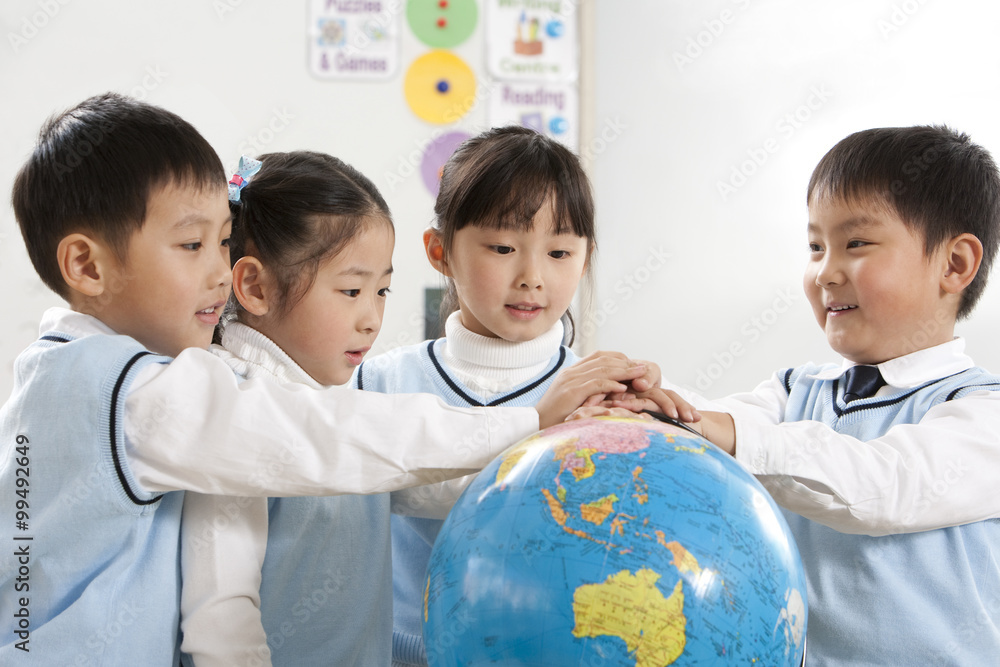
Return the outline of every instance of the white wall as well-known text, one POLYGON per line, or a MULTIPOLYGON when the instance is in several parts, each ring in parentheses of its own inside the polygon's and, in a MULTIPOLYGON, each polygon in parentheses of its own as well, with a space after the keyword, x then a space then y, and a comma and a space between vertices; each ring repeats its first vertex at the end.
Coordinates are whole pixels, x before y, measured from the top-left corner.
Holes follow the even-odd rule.
MULTIPOLYGON (((871 127, 944 122, 965 132, 1000 157, 1000 66, 1000 50, 995 45, 1000 8, 987 1, 847 0, 824 2, 797 0, 597 2, 596 129, 608 134, 591 142, 601 235, 596 319, 596 344, 658 361, 668 377, 713 397, 751 388, 778 368, 808 361, 835 361, 801 291, 801 275, 807 258, 805 189, 813 167, 825 152, 848 133, 871 127), (750 174, 724 197, 717 188, 741 167, 750 174)), ((1000 369, 1000 350, 993 344, 1000 320, 999 288, 994 285, 970 320, 958 326, 975 360, 988 368, 1000 369)))
MULTIPOLYGON (((806 259, 804 188, 814 164, 831 145, 850 132, 871 126, 947 122, 1000 153, 1000 127, 996 121, 1000 51, 992 47, 1000 10, 984 0, 942 2, 847 0, 835 3, 800 0, 627 1, 597 0, 594 135, 581 142, 592 164, 601 232, 595 317, 582 319, 597 345, 658 361, 672 380, 701 388, 711 396, 751 386, 779 366, 832 358, 801 294, 800 273, 806 259), (778 149, 724 202, 716 186, 771 138, 778 149), (707 44, 694 60, 679 69, 673 52, 684 53, 689 38, 707 44), (792 131, 779 123, 794 113, 809 117, 792 131), (896 19, 900 28, 883 36, 879 23, 896 19), (734 344, 742 347, 731 361, 725 355, 734 344)), ((201 130, 231 168, 252 136, 264 150, 314 149, 333 153, 358 167, 382 188, 397 220, 396 274, 380 347, 418 341, 422 334, 422 288, 437 282, 421 254, 420 233, 431 217, 432 201, 415 173, 393 189, 385 178, 436 131, 410 114, 403 101, 401 76, 387 84, 322 82, 311 78, 306 69, 306 1, 186 0, 162 3, 115 1, 5 0, 0 9, 0 87, 5 102, 0 113, 0 283, 6 286, 5 312, 0 320, 0 396, 9 393, 12 360, 36 335, 40 312, 59 301, 42 286, 28 263, 9 204, 9 187, 47 115, 107 89, 134 93, 180 114, 201 130), (22 35, 27 23, 39 27, 16 49, 9 35, 22 35)), ((1000 316, 995 288, 961 331, 980 364, 1000 369, 1000 353, 989 345, 1000 316)), ((481 69, 481 31, 455 51, 481 69)), ((425 50, 403 27, 403 66, 425 50)), ((478 107, 460 126, 476 132, 486 119, 478 107)))

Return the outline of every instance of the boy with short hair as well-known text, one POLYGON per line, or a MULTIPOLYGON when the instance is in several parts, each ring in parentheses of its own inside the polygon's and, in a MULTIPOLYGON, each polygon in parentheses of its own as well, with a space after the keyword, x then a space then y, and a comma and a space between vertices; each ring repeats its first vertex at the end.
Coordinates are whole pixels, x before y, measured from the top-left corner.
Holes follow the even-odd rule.
POLYGON ((1000 235, 1000 177, 990 155, 966 136, 944 127, 876 128, 850 135, 829 151, 816 167, 808 187, 810 259, 804 277, 805 292, 832 348, 844 358, 843 364, 785 369, 753 391, 717 401, 730 414, 701 411, 703 433, 742 462, 782 505, 801 552, 809 586, 808 665, 992 665, 1000 654, 1000 489, 996 474, 1000 451, 1000 377, 974 366, 954 332, 956 320, 969 315, 985 286, 1000 235))
POLYGON ((239 384, 226 363, 206 351, 231 286, 228 246, 230 220, 225 173, 216 153, 194 128, 171 112, 109 93, 87 100, 44 125, 38 145, 16 178, 12 202, 31 260, 44 282, 67 300, 71 309, 53 308, 43 316, 40 339, 17 357, 13 393, 0 412, 0 527, 12 536, 0 554, 0 662, 11 664, 30 657, 35 664, 174 666, 178 661, 180 489, 232 496, 307 495, 380 492, 462 476, 481 468, 503 449, 539 428, 560 421, 591 394, 624 390, 619 381, 646 377, 644 366, 607 354, 588 370, 569 373, 540 408, 454 409, 427 395, 393 396, 251 381, 239 384))

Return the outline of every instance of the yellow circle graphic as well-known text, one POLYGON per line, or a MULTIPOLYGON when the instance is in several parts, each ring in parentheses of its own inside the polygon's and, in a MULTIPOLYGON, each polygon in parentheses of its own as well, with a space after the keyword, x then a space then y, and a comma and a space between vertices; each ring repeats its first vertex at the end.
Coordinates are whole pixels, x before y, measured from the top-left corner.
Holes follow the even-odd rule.
POLYGON ((404 82, 404 95, 413 113, 426 122, 437 124, 450 124, 462 118, 475 104, 476 84, 475 74, 463 59, 448 51, 434 49, 413 61, 406 74, 404 82))

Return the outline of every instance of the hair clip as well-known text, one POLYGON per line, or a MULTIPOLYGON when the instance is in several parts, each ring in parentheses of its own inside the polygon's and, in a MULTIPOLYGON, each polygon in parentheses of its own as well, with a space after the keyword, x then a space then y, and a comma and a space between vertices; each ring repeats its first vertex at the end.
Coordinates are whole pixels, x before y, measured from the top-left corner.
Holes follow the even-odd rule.
POLYGON ((261 168, 262 162, 244 155, 240 159, 237 173, 230 179, 228 187, 228 197, 230 202, 240 202, 240 191, 249 183, 252 178, 261 168))

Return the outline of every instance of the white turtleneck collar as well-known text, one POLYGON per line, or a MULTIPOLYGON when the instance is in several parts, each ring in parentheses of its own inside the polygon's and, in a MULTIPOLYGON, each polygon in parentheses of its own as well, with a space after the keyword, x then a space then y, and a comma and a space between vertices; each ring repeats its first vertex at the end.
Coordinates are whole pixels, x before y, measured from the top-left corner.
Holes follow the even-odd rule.
POLYGON ((324 387, 307 373, 286 353, 273 341, 258 331, 237 321, 229 321, 223 328, 223 346, 212 345, 211 351, 222 359, 238 374, 248 379, 262 376, 274 378, 281 382, 292 382, 304 384, 319 389, 324 387))
POLYGON ((562 321, 558 321, 546 332, 533 340, 522 342, 515 342, 479 335, 466 328, 461 322, 460 311, 449 315, 445 325, 446 339, 441 351, 442 360, 456 378, 481 397, 486 398, 505 392, 535 377, 544 371, 562 343, 564 332, 562 321))

